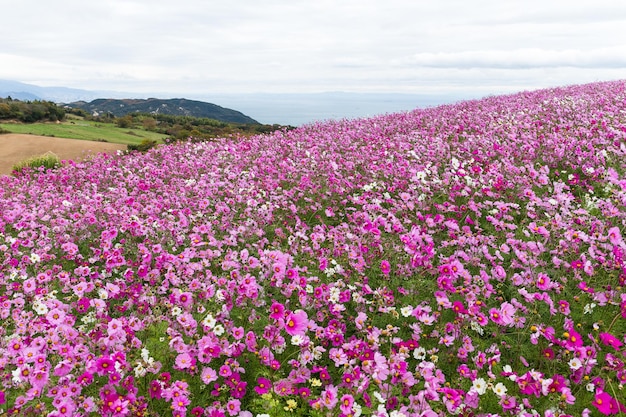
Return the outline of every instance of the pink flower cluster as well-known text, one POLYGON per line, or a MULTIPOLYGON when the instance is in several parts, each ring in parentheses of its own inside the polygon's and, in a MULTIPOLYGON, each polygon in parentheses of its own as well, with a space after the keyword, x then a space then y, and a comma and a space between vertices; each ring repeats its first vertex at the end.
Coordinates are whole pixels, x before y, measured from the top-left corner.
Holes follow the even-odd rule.
POLYGON ((84 163, 68 162, 59 169, 0 179, 0 413, 60 416, 249 416, 280 415, 427 417, 452 415, 477 416, 522 416, 615 415, 626 413, 623 388, 626 383, 626 240, 626 82, 616 81, 528 92, 358 120, 319 123, 273 134, 158 147, 144 154, 98 156, 84 163))

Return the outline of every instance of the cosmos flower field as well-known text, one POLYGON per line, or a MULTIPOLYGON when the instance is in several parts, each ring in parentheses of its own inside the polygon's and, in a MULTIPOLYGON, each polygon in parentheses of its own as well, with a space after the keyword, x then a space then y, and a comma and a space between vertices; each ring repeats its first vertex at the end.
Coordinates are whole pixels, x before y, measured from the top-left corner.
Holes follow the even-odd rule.
POLYGON ((387 416, 391 417, 478 416, 575 416, 626 415, 626 291, 626 82, 615 81, 534 91, 364 119, 322 122, 268 135, 161 146, 143 154, 99 156, 84 162, 69 162, 59 169, 0 178, 0 414, 67 416, 387 416))

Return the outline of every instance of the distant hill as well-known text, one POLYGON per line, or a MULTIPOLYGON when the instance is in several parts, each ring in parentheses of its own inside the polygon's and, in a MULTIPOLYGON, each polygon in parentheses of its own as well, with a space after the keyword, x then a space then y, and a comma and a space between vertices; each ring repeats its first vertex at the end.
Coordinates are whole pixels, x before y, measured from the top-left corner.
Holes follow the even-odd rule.
POLYGON ((46 100, 56 102, 70 102, 80 100, 92 100, 101 97, 127 97, 130 95, 116 92, 92 91, 62 87, 45 87, 4 79, 0 79, 0 97, 3 98, 9 97, 20 100, 46 100))
POLYGON ((203 118, 208 118, 229 123, 252 124, 260 124, 257 121, 249 117, 238 111, 226 108, 210 103, 179 98, 173 99, 164 99, 151 98, 147 99, 97 99, 90 102, 80 101, 65 104, 66 107, 82 109, 92 114, 97 114, 101 115, 110 113, 117 117, 132 113, 166 114, 180 116, 187 116, 203 118))

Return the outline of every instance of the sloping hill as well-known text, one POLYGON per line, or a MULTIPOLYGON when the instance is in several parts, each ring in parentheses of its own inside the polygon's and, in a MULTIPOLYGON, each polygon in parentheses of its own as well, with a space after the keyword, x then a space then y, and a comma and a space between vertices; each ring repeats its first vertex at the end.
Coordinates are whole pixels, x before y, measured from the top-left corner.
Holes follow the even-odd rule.
POLYGON ((226 108, 210 103, 180 98, 170 99, 164 99, 150 98, 148 99, 97 99, 90 102, 80 101, 67 104, 65 105, 71 108, 79 108, 92 113, 103 114, 110 113, 117 117, 123 116, 130 113, 141 113, 164 114, 209 118, 229 123, 258 124, 258 122, 238 111, 226 108))

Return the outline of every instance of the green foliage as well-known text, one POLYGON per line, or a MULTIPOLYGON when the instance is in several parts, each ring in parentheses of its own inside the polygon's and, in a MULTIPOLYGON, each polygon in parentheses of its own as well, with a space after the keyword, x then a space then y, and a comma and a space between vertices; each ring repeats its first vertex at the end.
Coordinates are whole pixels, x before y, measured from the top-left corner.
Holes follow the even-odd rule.
POLYGON ((187 140, 191 135, 196 141, 235 135, 247 136, 270 133, 277 130, 290 130, 295 128, 291 126, 254 124, 230 123, 204 117, 181 116, 165 114, 132 113, 119 118, 111 118, 110 114, 91 118, 98 121, 113 121, 120 127, 129 127, 140 125, 147 131, 156 132, 167 135, 174 141, 187 140))
POLYGON ((46 101, 21 101, 6 98, 8 99, 0 99, 0 120, 14 119, 26 123, 33 123, 39 121, 56 121, 63 120, 65 116, 65 110, 52 102, 46 101))
POLYGON ((132 117, 133 116, 127 115, 116 119, 116 125, 121 128, 129 128, 133 126, 134 121, 132 117))
POLYGON ((68 109, 68 114, 70 114, 81 117, 88 117, 89 115, 89 113, 83 109, 77 108, 72 108, 68 109))
POLYGON ((145 152, 150 149, 156 146, 157 142, 153 140, 145 139, 139 144, 129 144, 127 147, 129 151, 136 151, 145 152))
POLYGON ((21 173, 24 169, 29 168, 36 170, 43 168, 44 170, 53 169, 60 166, 60 158, 52 152, 47 153, 42 155, 32 157, 20 162, 13 166, 13 173, 21 173))

